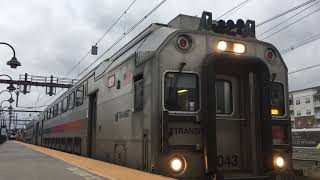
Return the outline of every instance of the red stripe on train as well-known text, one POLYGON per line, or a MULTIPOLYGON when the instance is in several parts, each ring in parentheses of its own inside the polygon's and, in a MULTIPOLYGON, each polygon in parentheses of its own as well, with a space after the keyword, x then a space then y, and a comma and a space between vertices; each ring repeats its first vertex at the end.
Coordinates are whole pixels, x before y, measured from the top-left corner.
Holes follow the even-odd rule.
POLYGON ((50 129, 50 133, 56 133, 71 132, 80 131, 83 126, 83 123, 80 122, 83 120, 78 120, 76 121, 75 121, 61 125, 51 128, 50 129))

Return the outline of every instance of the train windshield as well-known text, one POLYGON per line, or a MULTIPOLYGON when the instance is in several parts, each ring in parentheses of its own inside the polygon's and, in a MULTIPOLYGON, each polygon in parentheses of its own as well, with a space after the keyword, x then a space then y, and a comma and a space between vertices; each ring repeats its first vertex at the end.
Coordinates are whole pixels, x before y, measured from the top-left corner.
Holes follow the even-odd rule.
POLYGON ((165 74, 164 85, 164 96, 165 108, 170 111, 189 111, 193 112, 198 111, 199 107, 199 83, 198 76, 195 74, 189 73, 185 73, 169 72, 165 74))
POLYGON ((273 82, 272 84, 271 82, 271 91, 270 89, 271 97, 271 114, 276 116, 278 115, 283 116, 285 114, 284 99, 284 88, 282 84, 280 83, 273 82))

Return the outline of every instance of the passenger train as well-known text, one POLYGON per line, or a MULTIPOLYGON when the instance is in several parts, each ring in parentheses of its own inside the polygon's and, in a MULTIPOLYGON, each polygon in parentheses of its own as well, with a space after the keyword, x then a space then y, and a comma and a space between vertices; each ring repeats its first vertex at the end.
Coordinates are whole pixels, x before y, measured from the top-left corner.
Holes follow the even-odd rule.
POLYGON ((29 143, 77 154, 128 167, 180 179, 293 179, 292 166, 292 152, 290 123, 288 111, 288 83, 287 68, 277 48, 271 44, 257 40, 255 36, 255 22, 250 20, 244 21, 240 19, 235 23, 231 21, 213 21, 211 12, 203 12, 201 17, 179 15, 167 24, 152 24, 143 31, 111 57, 105 60, 57 99, 42 113, 28 125, 19 138, 29 143))

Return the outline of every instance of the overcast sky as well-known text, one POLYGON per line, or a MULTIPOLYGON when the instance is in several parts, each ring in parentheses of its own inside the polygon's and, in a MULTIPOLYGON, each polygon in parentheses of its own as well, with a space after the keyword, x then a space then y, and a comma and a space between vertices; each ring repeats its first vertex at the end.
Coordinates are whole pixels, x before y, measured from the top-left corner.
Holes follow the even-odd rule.
MULTIPOLYGON (((22 66, 12 70, 5 64, 12 56, 11 50, 1 45, 0 52, 0 72, 11 75, 15 79, 19 78, 19 74, 27 73, 32 75, 36 75, 65 77, 73 67, 108 28, 121 14, 132 1, 132 0, 50 0, 0 0, 0 41, 7 42, 13 45, 16 50, 16 55, 22 66)), ((122 45, 151 23, 155 22, 166 23, 179 14, 186 14, 200 17, 203 10, 213 12, 214 17, 217 17, 243 1, 244 0, 179 0, 168 0, 163 5, 122 42, 122 45)), ((307 0, 270 0, 266 1, 252 0, 233 14, 224 18, 236 20, 240 18, 254 20, 258 23, 306 1, 307 0)), ((265 40, 272 43, 280 50, 291 46, 319 32, 320 24, 320 13, 317 12, 287 29, 265 40)), ((106 49, 126 30, 140 19, 154 7, 161 0, 137 0, 128 12, 125 18, 121 19, 117 26, 99 43, 99 53, 106 49)), ((283 57, 290 71, 310 65, 320 63, 320 40, 288 53, 283 57)), ((296 89, 320 85, 320 68, 314 68, 313 70, 297 73, 289 76, 290 82, 290 89, 296 89)), ((32 87, 29 95, 20 95, 19 106, 35 106, 45 105, 51 97, 44 95, 45 88, 32 87)), ((73 78, 84 68, 98 56, 90 56, 68 77, 73 78)), ((292 15, 294 12, 256 29, 258 34, 292 15)), ((319 3, 279 28, 284 26, 308 13, 320 8, 319 3)), ((9 95, 1 94, 0 100, 9 95)), ((111 56, 108 52, 105 57, 111 56)), ((1 89, 6 88, 2 84, 1 89)))

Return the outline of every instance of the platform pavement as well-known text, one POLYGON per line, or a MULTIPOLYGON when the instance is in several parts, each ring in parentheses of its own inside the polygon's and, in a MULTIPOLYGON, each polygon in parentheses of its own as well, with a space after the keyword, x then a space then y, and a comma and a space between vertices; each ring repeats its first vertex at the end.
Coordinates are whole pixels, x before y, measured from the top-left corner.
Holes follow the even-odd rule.
POLYGON ((96 180, 104 179, 115 180, 125 180, 129 179, 148 180, 168 180, 173 179, 167 177, 120 166, 93 159, 59 151, 43 147, 16 141, 8 141, 0 146, 0 180, 4 179, 5 180, 36 180, 40 179, 69 180, 77 179, 96 180))
POLYGON ((33 150, 13 141, 7 141, 0 145, 0 180, 77 180, 82 179, 89 180, 99 180, 106 179, 93 174, 77 167, 55 158, 51 157, 47 155, 33 150))

